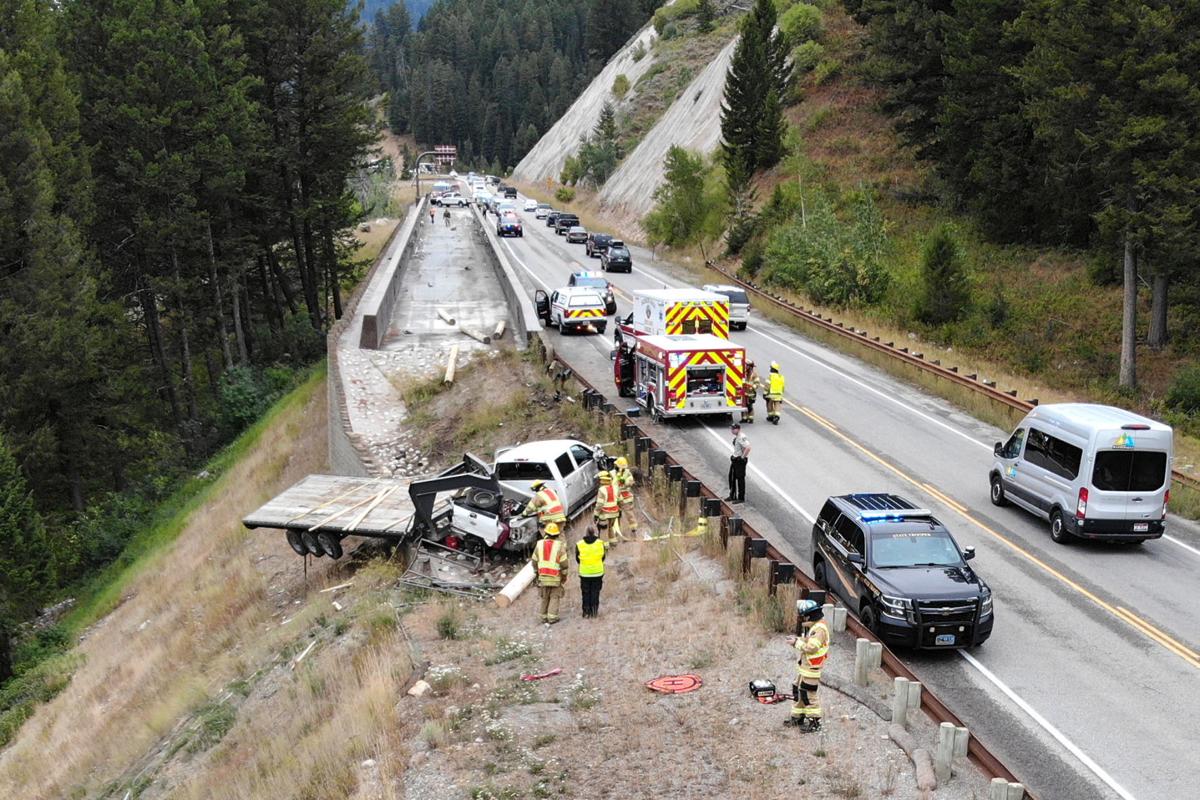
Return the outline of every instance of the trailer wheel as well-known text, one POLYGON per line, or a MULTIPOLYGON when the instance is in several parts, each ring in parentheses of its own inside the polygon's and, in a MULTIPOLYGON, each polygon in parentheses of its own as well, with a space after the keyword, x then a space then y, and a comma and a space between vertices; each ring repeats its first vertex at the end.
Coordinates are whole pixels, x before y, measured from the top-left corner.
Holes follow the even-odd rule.
POLYGON ((290 530, 286 530, 286 538, 289 545, 297 555, 304 556, 308 554, 308 550, 304 543, 300 531, 290 530))
POLYGON ((334 534, 324 531, 316 535, 317 540, 320 547, 324 554, 335 560, 341 558, 343 554, 343 549, 338 538, 334 534))
POLYGON ((318 558, 322 557, 324 553, 314 533, 310 531, 305 531, 301 534, 304 545, 310 554, 318 558))

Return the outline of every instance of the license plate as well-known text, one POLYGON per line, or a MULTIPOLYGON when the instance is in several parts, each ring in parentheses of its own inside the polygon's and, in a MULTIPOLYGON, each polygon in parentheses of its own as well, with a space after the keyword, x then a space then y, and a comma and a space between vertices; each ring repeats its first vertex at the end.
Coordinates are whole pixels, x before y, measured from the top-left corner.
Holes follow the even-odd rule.
POLYGON ((1148 532, 1148 523, 1134 523, 1133 528, 1133 532, 1148 532))
POLYGON ((939 646, 950 645, 954 645, 957 637, 953 634, 942 634, 935 637, 935 645, 939 646))

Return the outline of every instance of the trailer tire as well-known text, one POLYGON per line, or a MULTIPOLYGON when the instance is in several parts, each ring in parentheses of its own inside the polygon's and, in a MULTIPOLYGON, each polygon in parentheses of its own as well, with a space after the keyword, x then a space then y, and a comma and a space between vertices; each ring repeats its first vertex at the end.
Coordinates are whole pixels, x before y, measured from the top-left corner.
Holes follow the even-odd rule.
POLYGON ((286 531, 286 538, 289 545, 297 555, 304 556, 308 554, 308 550, 302 538, 301 532, 290 529, 286 531))
POLYGON ((324 553, 314 533, 310 531, 304 531, 301 534, 304 545, 311 555, 318 558, 322 557, 324 553))
POLYGON ((344 553, 338 537, 326 531, 317 534, 317 540, 320 547, 324 554, 335 560, 340 559, 344 553))

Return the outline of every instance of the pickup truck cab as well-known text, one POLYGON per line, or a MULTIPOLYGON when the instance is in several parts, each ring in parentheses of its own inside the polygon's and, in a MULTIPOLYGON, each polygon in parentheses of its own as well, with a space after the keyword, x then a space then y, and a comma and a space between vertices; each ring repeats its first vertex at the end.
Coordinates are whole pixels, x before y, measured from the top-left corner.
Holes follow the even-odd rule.
POLYGON ((883 493, 859 493, 828 498, 814 524, 812 538, 814 580, 838 596, 851 611, 886 644, 921 649, 952 649, 981 645, 992 633, 994 618, 992 590, 967 563, 976 555, 973 547, 960 548, 948 529, 929 512, 900 497, 883 493))
POLYGON ((594 287, 575 287, 567 286, 548 294, 543 290, 536 290, 535 295, 535 305, 538 316, 547 327, 558 327, 561 333, 586 329, 603 334, 606 328, 606 305, 603 295, 594 287))
POLYGON ((598 473, 608 458, 600 448, 572 439, 562 439, 531 442, 497 451, 495 457, 494 474, 507 496, 528 500, 534 495, 531 486, 534 480, 543 480, 557 492, 567 510, 568 518, 573 517, 590 507, 596 497, 598 473))
POLYGON ((451 191, 440 196, 437 201, 438 205, 464 207, 470 204, 470 200, 456 191, 451 191))

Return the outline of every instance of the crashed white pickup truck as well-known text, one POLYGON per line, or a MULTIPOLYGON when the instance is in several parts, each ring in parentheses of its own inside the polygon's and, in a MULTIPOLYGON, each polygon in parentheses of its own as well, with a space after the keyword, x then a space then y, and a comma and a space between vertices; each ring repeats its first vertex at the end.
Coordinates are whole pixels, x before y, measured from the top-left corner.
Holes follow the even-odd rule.
POLYGON ((433 478, 413 482, 408 489, 416 510, 406 536, 409 541, 426 540, 481 555, 489 551, 522 552, 533 546, 538 534, 535 516, 521 516, 525 504, 533 497, 532 482, 542 480, 556 491, 571 518, 589 508, 596 496, 598 471, 611 468, 611 460, 600 447, 575 440, 563 439, 532 442, 498 451, 493 467, 489 467, 475 456, 467 454, 459 464, 433 478), (453 491, 452 496, 439 502, 438 495, 453 491))

